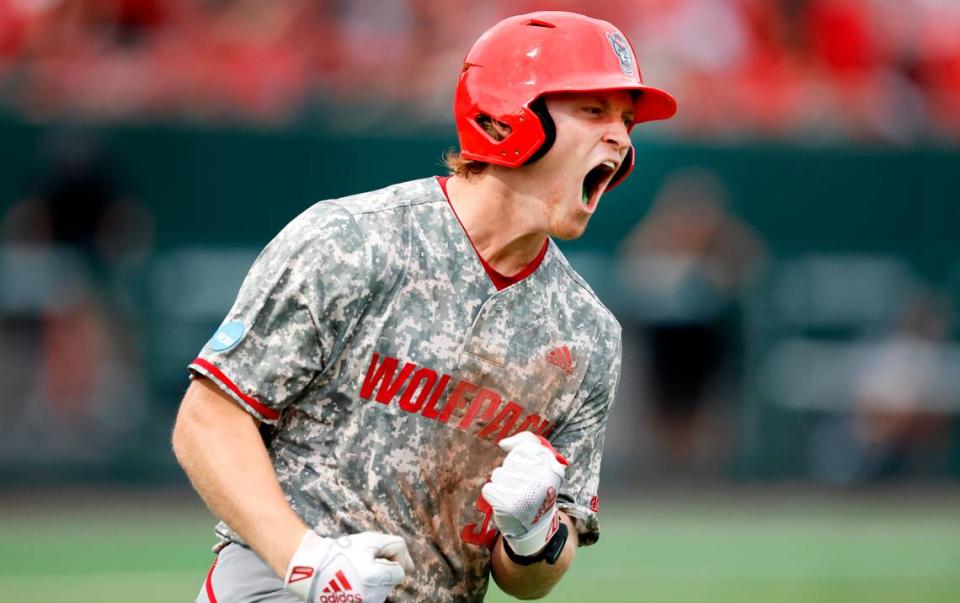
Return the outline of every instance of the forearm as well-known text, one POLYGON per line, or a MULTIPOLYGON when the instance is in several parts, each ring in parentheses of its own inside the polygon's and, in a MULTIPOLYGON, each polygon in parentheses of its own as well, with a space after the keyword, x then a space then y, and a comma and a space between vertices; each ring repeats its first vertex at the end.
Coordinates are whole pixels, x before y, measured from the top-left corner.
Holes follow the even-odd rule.
POLYGON ((254 418, 236 404, 206 379, 197 379, 191 384, 180 408, 173 434, 173 447, 177 458, 194 487, 212 511, 232 528, 261 556, 280 577, 284 576, 290 559, 297 548, 307 527, 292 510, 281 490, 254 418))
POLYGON ((560 512, 561 520, 568 526, 568 539, 560 556, 555 564, 551 565, 543 561, 527 566, 518 565, 512 562, 504 549, 503 537, 499 538, 492 554, 491 567, 493 578, 501 590, 519 599, 534 599, 544 597, 556 585, 572 563, 578 543, 577 534, 572 520, 564 513, 560 512))

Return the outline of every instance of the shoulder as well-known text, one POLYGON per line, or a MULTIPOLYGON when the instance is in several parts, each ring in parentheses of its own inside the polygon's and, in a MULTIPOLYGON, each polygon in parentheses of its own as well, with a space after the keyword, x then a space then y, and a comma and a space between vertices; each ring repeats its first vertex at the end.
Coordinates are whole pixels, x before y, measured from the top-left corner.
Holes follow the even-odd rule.
POLYGON ((609 310, 582 276, 575 270, 555 243, 551 239, 549 252, 552 256, 558 279, 558 285, 563 291, 564 301, 575 315, 581 317, 589 317, 596 325, 598 337, 609 339, 615 337, 618 342, 621 335, 621 325, 613 313, 609 310))
POLYGON ((403 221, 404 210, 413 207, 437 203, 443 199, 435 178, 431 177, 392 185, 384 188, 343 197, 327 199, 317 202, 291 221, 284 230, 297 232, 330 230, 335 231, 348 231, 355 230, 365 237, 375 235, 391 222, 399 223, 403 221))
POLYGON ((386 234, 403 229, 405 222, 405 210, 412 207, 427 205, 443 199, 435 178, 431 177, 392 185, 384 188, 343 197, 322 200, 309 207, 288 224, 281 233, 284 238, 297 239, 302 243, 327 241, 341 244, 359 242, 370 245, 371 241, 381 240, 386 234))
POLYGON ((595 395, 609 404, 613 399, 607 394, 615 390, 615 383, 619 378, 622 350, 622 329, 614 314, 607 308, 586 281, 574 269, 551 240, 551 253, 555 281, 553 287, 562 294, 556 297, 572 326, 569 332, 570 340, 583 350, 588 350, 586 369, 581 389, 591 400, 595 395))
POLYGON ((443 201, 442 193, 435 177, 425 178, 396 184, 380 189, 328 201, 327 203, 335 204, 352 215, 360 222, 383 220, 389 220, 409 208, 443 201))
POLYGON ((338 207, 351 216, 368 242, 375 247, 402 245, 408 238, 411 217, 414 213, 429 212, 445 209, 446 202, 435 176, 396 184, 380 189, 324 202, 338 207))
POLYGON ((275 236, 261 253, 260 260, 271 259, 278 261, 287 261, 298 259, 308 264, 321 258, 332 259, 356 260, 364 255, 366 245, 363 234, 354 216, 333 201, 321 201, 306 209, 292 220, 275 236))
POLYGON ((372 284, 393 282, 405 269, 412 242, 411 214, 445 209, 445 199, 435 177, 395 184, 381 189, 344 197, 320 201, 304 212, 291 225, 299 222, 304 225, 301 229, 303 236, 313 241, 313 248, 324 254, 336 253, 341 260, 351 262, 363 262, 372 284))

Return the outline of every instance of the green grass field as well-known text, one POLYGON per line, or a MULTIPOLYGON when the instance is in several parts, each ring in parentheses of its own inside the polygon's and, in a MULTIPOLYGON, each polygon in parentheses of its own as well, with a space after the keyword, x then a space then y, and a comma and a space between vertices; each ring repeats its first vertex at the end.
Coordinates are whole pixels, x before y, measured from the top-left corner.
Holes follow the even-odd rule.
MULTIPOLYGON (((960 497, 952 496, 874 500, 866 495, 829 502, 822 499, 792 500, 786 496, 753 498, 747 496, 690 502, 680 497, 671 500, 610 504, 603 511, 603 537, 597 546, 580 550, 574 568, 547 600, 560 601, 760 603, 902 602, 960 602, 960 497)), ((12 603, 67 601, 76 603, 192 601, 212 559, 210 552, 212 520, 199 503, 182 496, 123 496, 111 503, 88 493, 78 498, 68 492, 56 497, 10 497, 0 500, 0 601, 12 603)), ((509 600, 493 587, 487 601, 509 600)))

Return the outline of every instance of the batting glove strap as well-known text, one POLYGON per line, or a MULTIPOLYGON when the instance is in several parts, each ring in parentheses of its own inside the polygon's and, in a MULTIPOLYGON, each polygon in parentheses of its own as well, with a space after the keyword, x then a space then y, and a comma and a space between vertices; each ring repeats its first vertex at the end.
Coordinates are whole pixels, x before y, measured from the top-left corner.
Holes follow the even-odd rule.
POLYGON ((513 551, 508 542, 505 542, 504 549, 509 559, 514 563, 523 566, 528 566, 543 560, 550 565, 554 565, 560 557, 566 544, 568 537, 568 531, 567 527, 564 523, 560 523, 558 529, 541 551, 534 555, 530 556, 522 556, 513 551))

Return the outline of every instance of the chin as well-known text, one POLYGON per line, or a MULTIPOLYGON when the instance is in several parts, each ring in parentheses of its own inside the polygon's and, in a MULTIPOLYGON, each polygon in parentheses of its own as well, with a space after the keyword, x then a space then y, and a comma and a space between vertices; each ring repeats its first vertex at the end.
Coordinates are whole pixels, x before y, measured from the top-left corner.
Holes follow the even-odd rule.
POLYGON ((584 233, 587 224, 586 220, 582 221, 569 220, 561 224, 556 225, 551 229, 550 236, 557 239, 567 241, 577 239, 584 233))

